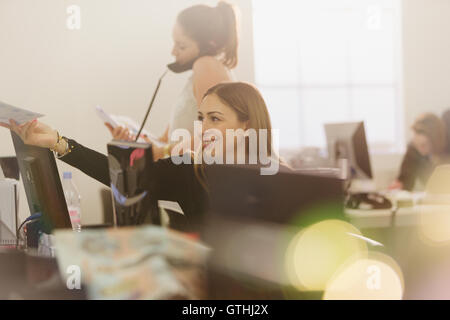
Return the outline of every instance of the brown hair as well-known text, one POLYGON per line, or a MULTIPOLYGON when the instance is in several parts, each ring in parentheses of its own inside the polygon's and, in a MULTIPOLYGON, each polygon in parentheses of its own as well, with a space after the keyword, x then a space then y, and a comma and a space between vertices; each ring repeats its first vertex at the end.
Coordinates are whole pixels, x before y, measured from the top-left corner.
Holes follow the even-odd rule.
POLYGON ((439 154, 445 151, 446 147, 446 129, 445 125, 441 119, 437 116, 431 113, 424 113, 417 118, 412 126, 415 133, 424 135, 430 140, 433 149, 433 153, 439 154))
POLYGON ((183 10, 177 17, 177 21, 189 37, 195 41, 199 47, 201 55, 208 55, 213 56, 222 55, 222 61, 224 65, 231 69, 237 65, 238 59, 237 49, 238 45, 237 17, 235 8, 231 4, 221 1, 214 7, 203 5, 195 5, 183 10))
MULTIPOLYGON (((267 129, 267 155, 273 159, 285 165, 283 160, 279 158, 272 148, 272 130, 270 118, 265 101, 257 88, 250 84, 243 82, 223 82, 212 87, 207 91, 203 97, 204 98, 209 95, 214 94, 225 104, 233 109, 237 113, 239 121, 248 121, 248 128, 256 129, 259 146, 259 129, 267 129)), ((208 191, 204 169, 202 165, 194 165, 194 172, 196 177, 205 190, 208 191)))
POLYGON ((258 139, 259 141, 259 129, 267 129, 267 150, 268 156, 278 156, 273 153, 272 146, 272 130, 270 118, 265 101, 257 88, 249 83, 241 82, 223 82, 212 87, 205 93, 204 98, 209 95, 214 94, 225 104, 234 110, 237 114, 239 120, 243 122, 248 121, 248 129, 256 129, 258 139))

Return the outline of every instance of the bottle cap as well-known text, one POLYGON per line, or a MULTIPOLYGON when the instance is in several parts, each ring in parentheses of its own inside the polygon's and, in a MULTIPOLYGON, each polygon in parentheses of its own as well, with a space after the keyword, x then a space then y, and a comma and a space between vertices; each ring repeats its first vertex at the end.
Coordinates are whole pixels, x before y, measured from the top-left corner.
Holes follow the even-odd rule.
POLYGON ((72 172, 63 172, 63 179, 72 179, 72 172))

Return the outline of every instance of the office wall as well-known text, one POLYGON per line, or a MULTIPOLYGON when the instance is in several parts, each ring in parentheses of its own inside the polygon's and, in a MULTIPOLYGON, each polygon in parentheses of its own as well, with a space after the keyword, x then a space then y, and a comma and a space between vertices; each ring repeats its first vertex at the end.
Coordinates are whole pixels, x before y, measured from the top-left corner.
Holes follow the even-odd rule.
MULTIPOLYGON (((402 21, 403 97, 404 130, 407 142, 411 137, 411 132, 410 128, 416 117, 423 112, 432 112, 439 114, 450 107, 450 0, 402 0, 402 21)), ((390 154, 388 155, 372 155, 373 164, 377 177, 378 186, 384 187, 394 178, 400 165, 402 154, 390 154)))
POLYGON ((403 25, 404 93, 405 117, 406 128, 409 128, 417 116, 424 111, 440 113, 450 107, 450 0, 403 0, 403 25))
MULTIPOLYGON (((402 60, 403 78, 402 91, 404 123, 404 130, 406 141, 410 141, 412 134, 410 128, 417 116, 424 112, 433 112, 440 115, 445 110, 450 108, 450 0, 402 0, 402 60)), ((395 178, 400 166, 402 154, 395 154, 372 155, 372 164, 374 168, 378 187, 385 187, 395 178)))
MULTIPOLYGON (((0 0, 0 100, 47 115, 41 120, 59 130, 63 134, 76 139, 87 146, 106 153, 106 144, 111 137, 93 110, 98 104, 111 113, 128 115, 136 120, 142 118, 160 74, 164 71, 165 65, 173 60, 170 54, 172 45, 171 31, 177 12, 193 4, 204 3, 215 5, 217 1, 169 0, 38 0, 0 0), (70 30, 65 26, 69 14, 65 11, 69 5, 78 5, 81 10, 81 30, 70 30)), ((167 74, 146 128, 160 135, 166 126, 177 95, 182 89, 188 74, 177 75, 167 74)), ((253 82, 251 0, 235 0, 241 11, 241 32, 240 63, 235 72, 238 79, 253 82)), ((101 185, 75 169, 74 178, 82 196, 82 220, 84 224, 100 223, 102 219, 100 196, 101 185)), ((8 131, 0 131, 0 156, 15 154, 8 131)), ((21 218, 26 217, 29 213, 24 195, 22 191, 21 218)), ((59 172, 70 168, 58 160, 59 172)))

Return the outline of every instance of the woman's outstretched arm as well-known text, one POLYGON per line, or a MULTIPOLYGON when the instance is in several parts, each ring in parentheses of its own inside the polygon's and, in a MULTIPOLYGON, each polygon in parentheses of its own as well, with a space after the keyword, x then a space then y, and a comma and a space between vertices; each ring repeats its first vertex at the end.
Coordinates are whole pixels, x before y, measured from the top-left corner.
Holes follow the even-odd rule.
POLYGON ((94 150, 85 147, 78 143, 74 140, 68 139, 69 148, 70 152, 63 156, 58 159, 78 169, 89 176, 109 187, 110 187, 110 179, 108 165, 108 161, 107 156, 94 150))
POLYGON ((69 164, 79 169, 91 177, 108 186, 110 185, 107 156, 85 147, 70 139, 63 139, 56 130, 47 125, 36 120, 30 121, 20 125, 13 120, 9 120, 9 124, 0 122, 0 126, 5 127, 15 132, 22 140, 26 144, 51 149, 60 155, 60 159, 69 164))

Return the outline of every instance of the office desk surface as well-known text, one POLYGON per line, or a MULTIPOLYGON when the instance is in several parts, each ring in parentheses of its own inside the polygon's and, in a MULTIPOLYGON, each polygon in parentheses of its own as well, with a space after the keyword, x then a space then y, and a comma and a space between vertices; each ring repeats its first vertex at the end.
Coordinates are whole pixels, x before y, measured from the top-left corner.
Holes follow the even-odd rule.
POLYGON ((415 226, 419 221, 421 211, 419 206, 414 206, 412 207, 400 208, 394 211, 390 209, 374 210, 365 210, 345 209, 345 214, 350 220, 352 224, 359 228, 383 228, 395 226, 415 226))
POLYGON ((436 214, 438 212, 450 212, 450 204, 446 204, 442 205, 438 204, 421 204, 409 207, 399 208, 395 210, 388 209, 386 210, 363 210, 345 209, 345 213, 355 227, 360 228, 375 228, 398 227, 413 227, 419 225, 422 219, 430 215, 436 214))
POLYGON ((59 274, 56 258, 50 258, 40 257, 28 254, 21 251, 10 249, 0 249, 0 299, 26 299, 63 300, 67 299, 74 300, 85 299, 86 295, 84 290, 70 290, 66 287, 59 274))

